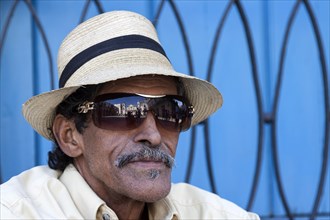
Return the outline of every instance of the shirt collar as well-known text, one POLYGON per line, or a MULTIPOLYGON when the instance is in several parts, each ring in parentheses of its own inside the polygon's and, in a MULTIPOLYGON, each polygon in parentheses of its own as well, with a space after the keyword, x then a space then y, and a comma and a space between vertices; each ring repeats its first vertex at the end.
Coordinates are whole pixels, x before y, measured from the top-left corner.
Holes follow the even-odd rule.
MULTIPOLYGON (((70 194, 78 209, 84 218, 85 219, 95 219, 97 215, 98 211, 102 211, 102 206, 103 208, 107 207, 104 201, 100 198, 97 195, 90 187, 77 170, 74 165, 70 164, 65 169, 59 179, 67 188, 70 194)), ((148 204, 149 218, 152 219, 163 219, 180 220, 179 216, 174 206, 167 197, 156 202, 148 204)), ((110 215, 115 215, 111 209, 109 209, 110 215)))
POLYGON ((174 206, 168 198, 168 197, 165 198, 160 200, 156 202, 148 204, 149 218, 150 219, 164 219, 179 220, 180 218, 178 213, 174 206))
POLYGON ((95 219, 98 209, 102 205, 106 203, 96 195, 96 194, 90 187, 77 170, 71 163, 65 169, 63 173, 59 179, 67 188, 70 194, 78 209, 84 218, 85 219, 95 219))

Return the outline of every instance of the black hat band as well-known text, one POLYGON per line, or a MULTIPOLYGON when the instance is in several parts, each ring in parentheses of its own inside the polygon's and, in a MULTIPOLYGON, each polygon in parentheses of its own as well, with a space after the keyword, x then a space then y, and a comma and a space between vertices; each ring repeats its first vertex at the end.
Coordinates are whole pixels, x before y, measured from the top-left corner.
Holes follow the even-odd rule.
POLYGON ((112 51, 116 50, 132 48, 136 48, 149 49, 160 53, 168 59, 165 52, 160 44, 154 40, 150 38, 140 35, 125 35, 127 36, 122 36, 114 38, 101 42, 86 49, 81 52, 72 58, 65 67, 61 75, 59 82, 59 88, 62 88, 74 72, 90 60, 102 54, 112 51))

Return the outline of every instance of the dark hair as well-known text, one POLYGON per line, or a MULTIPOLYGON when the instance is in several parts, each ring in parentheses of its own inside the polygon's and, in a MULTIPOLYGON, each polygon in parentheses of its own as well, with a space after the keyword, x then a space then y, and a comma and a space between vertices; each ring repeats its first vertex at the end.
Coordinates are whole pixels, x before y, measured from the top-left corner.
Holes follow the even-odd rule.
MULTIPOLYGON (((87 126, 87 121, 90 114, 79 114, 76 109, 82 103, 86 101, 90 101, 94 99, 103 84, 97 85, 90 85, 81 87, 75 92, 69 96, 57 106, 55 115, 61 114, 68 119, 74 120, 76 128, 77 128, 78 132, 82 133, 87 126)), ((54 136, 54 145, 52 151, 48 151, 48 166, 53 169, 63 171, 68 164, 73 163, 73 158, 65 154, 59 146, 54 136)), ((183 82, 179 78, 175 78, 177 89, 179 95, 185 96, 185 91, 183 82)), ((47 128, 53 137, 52 128, 47 128)))
MULTIPOLYGON (((87 122, 89 114, 79 114, 76 109, 77 109, 78 105, 85 101, 89 101, 94 99, 98 90, 99 86, 95 85, 90 85, 81 87, 75 92, 69 96, 57 106, 55 115, 62 114, 65 118, 73 120, 78 131, 78 132, 82 133, 87 126, 87 122)), ((54 136, 54 144, 52 151, 48 151, 48 164, 50 168, 63 171, 66 167, 68 165, 73 162, 73 158, 65 154, 59 146, 59 145, 54 136)), ((53 134, 52 129, 48 128, 52 134, 53 134)))

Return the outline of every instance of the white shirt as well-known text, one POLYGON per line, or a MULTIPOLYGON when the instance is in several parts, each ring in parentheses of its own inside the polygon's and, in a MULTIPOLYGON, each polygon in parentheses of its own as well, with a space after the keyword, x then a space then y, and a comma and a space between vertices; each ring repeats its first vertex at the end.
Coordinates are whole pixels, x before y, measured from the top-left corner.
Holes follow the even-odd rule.
MULTIPOLYGON (((1 219, 95 219, 102 220, 118 219, 116 213, 108 207, 102 199, 97 196, 73 165, 69 165, 63 173, 58 171, 53 170, 46 166, 39 166, 26 171, 12 178, 7 182, 0 186, 1 205, 0 210, 0 215, 1 219)), ((247 212, 229 201, 225 200, 214 194, 184 183, 172 184, 171 191, 167 197, 156 202, 148 205, 149 219, 221 219, 260 219, 256 214, 247 212)))

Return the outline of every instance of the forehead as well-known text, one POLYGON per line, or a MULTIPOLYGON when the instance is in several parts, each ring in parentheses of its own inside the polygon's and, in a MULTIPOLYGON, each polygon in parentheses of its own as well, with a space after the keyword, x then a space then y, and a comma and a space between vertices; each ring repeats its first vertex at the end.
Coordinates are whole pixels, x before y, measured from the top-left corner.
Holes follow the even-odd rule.
POLYGON ((110 93, 118 93, 116 92, 125 93, 137 93, 155 95, 160 95, 164 94, 173 95, 177 95, 177 81, 174 77, 160 76, 146 75, 148 76, 137 76, 119 80, 112 82, 105 83, 100 90, 99 94, 110 93))

